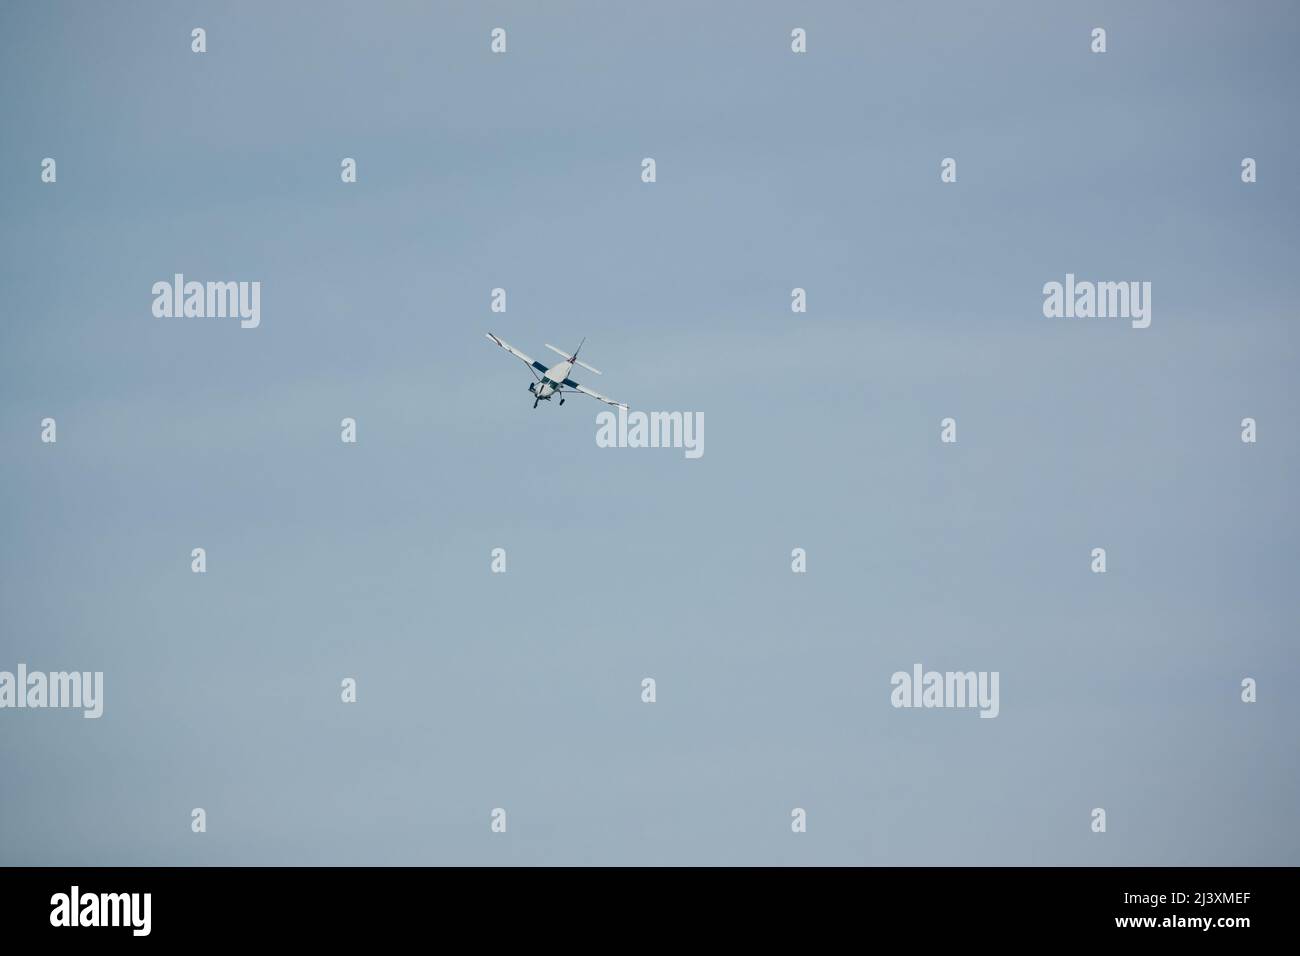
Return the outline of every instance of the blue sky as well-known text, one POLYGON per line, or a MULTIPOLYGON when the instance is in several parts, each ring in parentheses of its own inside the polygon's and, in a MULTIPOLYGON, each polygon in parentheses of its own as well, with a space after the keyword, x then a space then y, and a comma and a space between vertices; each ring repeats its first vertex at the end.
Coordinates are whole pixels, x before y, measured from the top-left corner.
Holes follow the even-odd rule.
POLYGON ((0 862, 26 864, 1296 864, 1296 680, 1296 239, 1294 6, 1282 3, 1012 4, 313 4, 13 4, 0 11, 0 268, 8 306, 0 333, 0 669, 104 670, 104 718, 54 711, 0 711, 0 862), (586 338, 599 389, 638 408, 704 412, 706 454, 596 447, 595 401, 530 409, 526 370, 483 339, 489 329, 537 358, 586 338), (1000 671, 1001 715, 890 708, 890 674, 919 662, 936 669, 1000 671), (262 282, 262 324, 153 318, 151 285, 179 271, 194 279, 262 282), (1152 282, 1153 324, 1043 318, 1042 284, 1077 277, 1152 282), (488 51, 494 26, 508 29, 509 54, 488 51), (1088 52, 1092 27, 1108 29, 1108 53, 1088 52), (939 443, 939 420, 957 419, 958 444, 939 443), (940 159, 957 158, 958 183, 939 183, 940 159), (338 441, 343 416, 358 420, 357 445, 338 441), (43 417, 58 419, 58 444, 38 441, 43 417), (339 702, 340 679, 358 679, 358 703, 339 702), (359 182, 339 182, 342 157, 358 159, 359 182), (1089 810, 1107 808, 1108 833, 1090 833, 1089 810), (792 27, 808 30, 808 54, 789 52, 792 27), (1259 703, 1238 701, 1245 676, 1259 680, 1259 703), (1244 416, 1259 421, 1258 444, 1238 440, 1244 416), (208 53, 189 52, 192 27, 207 28, 208 53), (791 808, 808 810, 808 833, 790 833, 791 808), (207 810, 208 833, 190 833, 190 808, 207 810), (790 313, 793 287, 808 289, 809 312, 790 313), (808 573, 790 573, 791 548, 807 549, 808 573), (1239 181, 1243 156, 1258 160, 1259 182, 1239 181), (496 806, 510 813, 506 836, 487 827, 496 806), (1108 549, 1107 574, 1087 570, 1096 546, 1108 549), (39 182, 44 156, 58 160, 57 184, 39 182), (508 573, 489 573, 494 547, 508 550, 508 573), (190 549, 202 546, 209 572, 190 574, 190 549), (508 289, 508 313, 488 311, 496 286, 508 289), (639 181, 644 156, 657 159, 657 183, 639 181), (657 703, 639 700, 645 676, 657 679, 657 703))

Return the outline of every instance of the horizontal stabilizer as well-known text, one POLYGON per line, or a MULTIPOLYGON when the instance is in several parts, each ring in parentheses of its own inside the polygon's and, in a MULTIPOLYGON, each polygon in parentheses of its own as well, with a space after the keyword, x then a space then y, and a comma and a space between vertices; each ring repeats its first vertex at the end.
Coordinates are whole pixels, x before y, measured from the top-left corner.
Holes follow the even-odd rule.
POLYGON ((588 364, 577 359, 576 355, 572 355, 548 343, 544 346, 555 352, 563 357, 567 360, 587 370, 599 375, 603 374, 601 371, 588 364))

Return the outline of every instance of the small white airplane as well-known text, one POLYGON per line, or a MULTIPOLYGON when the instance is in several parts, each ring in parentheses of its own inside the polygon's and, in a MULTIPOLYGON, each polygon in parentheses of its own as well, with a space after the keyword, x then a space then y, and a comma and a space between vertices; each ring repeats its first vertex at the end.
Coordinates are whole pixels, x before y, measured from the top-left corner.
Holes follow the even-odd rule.
POLYGON ((534 395, 534 410, 542 399, 548 401, 555 395, 561 395, 559 405, 565 404, 564 394, 576 391, 590 396, 602 402, 626 409, 628 405, 613 400, 579 384, 567 376, 575 365, 599 375, 600 371, 577 359, 582 345, 571 355, 549 344, 545 346, 562 356, 564 360, 548 368, 510 345, 488 331, 486 337, 528 365, 536 380, 527 387, 534 395))

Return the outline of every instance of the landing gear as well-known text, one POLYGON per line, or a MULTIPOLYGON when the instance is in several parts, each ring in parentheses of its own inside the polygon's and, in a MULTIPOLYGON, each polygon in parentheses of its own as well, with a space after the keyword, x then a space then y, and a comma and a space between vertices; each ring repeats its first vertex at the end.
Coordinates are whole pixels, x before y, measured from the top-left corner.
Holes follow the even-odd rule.
POLYGON ((540 400, 540 399, 535 398, 533 408, 536 409, 540 400))
POLYGON ((565 403, 565 399, 561 397, 559 404, 561 407, 565 403))

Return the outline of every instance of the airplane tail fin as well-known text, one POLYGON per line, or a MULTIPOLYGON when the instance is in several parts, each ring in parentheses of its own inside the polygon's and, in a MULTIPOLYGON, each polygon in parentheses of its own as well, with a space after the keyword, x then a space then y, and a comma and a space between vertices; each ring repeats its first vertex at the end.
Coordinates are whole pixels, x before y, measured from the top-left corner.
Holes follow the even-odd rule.
POLYGON ((578 360, 577 357, 585 343, 585 336, 581 342, 577 350, 575 350, 573 357, 574 364, 575 364, 598 375, 604 374, 601 371, 586 363, 578 360))

